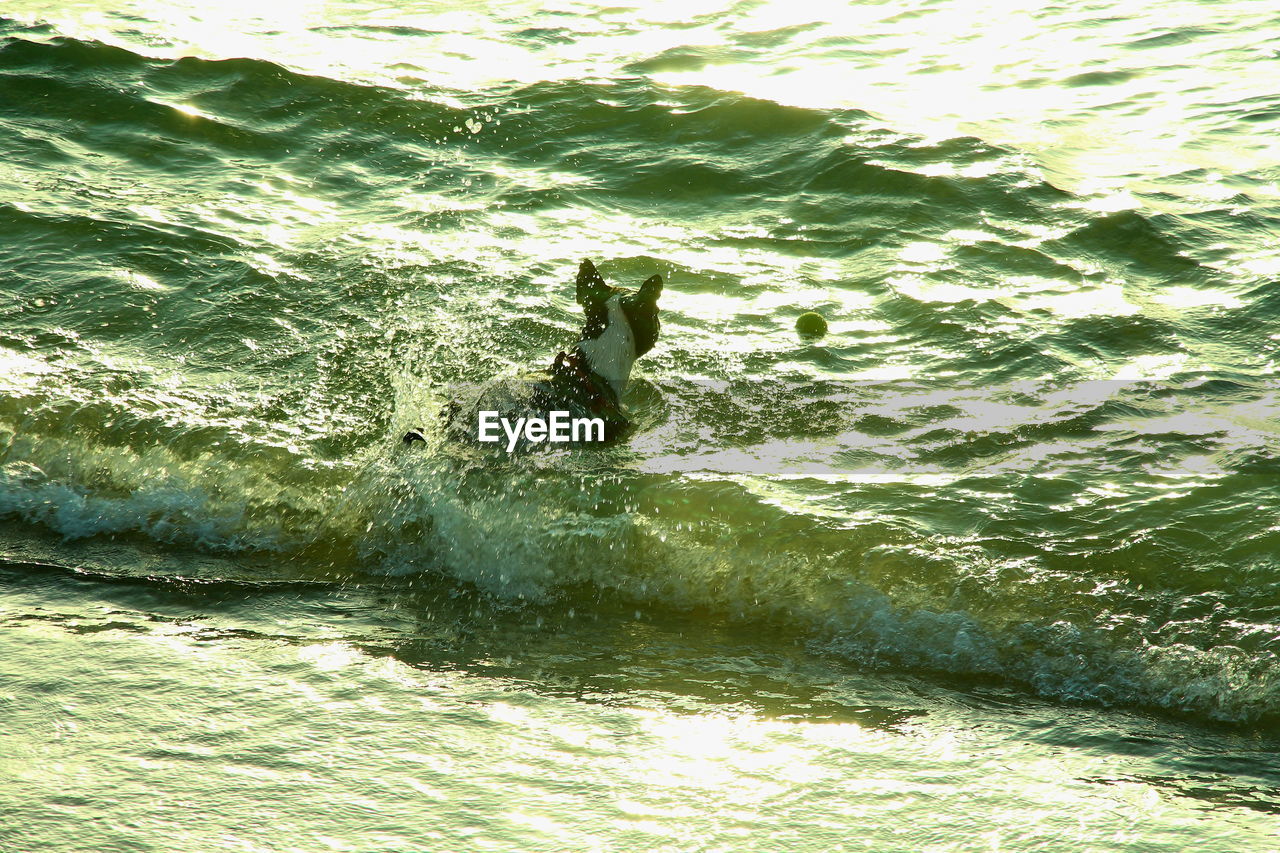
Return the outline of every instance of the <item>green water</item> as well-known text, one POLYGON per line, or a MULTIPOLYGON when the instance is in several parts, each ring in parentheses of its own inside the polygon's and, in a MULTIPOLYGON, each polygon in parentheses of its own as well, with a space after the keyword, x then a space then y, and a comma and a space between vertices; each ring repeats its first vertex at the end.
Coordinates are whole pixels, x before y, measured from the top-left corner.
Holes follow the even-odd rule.
POLYGON ((752 2, 174 5, 10 2, 0 20, 0 850, 459 851, 464 850, 1268 851, 1280 849, 1280 522, 1276 374, 1280 199, 1274 10, 1259 2, 1039 4, 752 2), (454 445, 430 425, 460 385, 542 366, 582 328, 571 278, 583 256, 624 286, 663 274, 662 337, 637 366, 626 402, 636 428, 616 446, 507 458, 454 445), (794 320, 815 309, 830 321, 823 339, 798 337, 794 320), (426 448, 398 446, 408 427, 428 429, 426 448))

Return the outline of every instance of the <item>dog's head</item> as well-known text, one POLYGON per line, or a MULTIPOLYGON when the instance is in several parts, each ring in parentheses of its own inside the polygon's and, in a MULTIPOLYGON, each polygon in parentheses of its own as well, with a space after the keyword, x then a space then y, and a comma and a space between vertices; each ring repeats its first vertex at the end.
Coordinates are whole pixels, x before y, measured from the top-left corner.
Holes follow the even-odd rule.
POLYGON ((576 283, 576 300, 584 309, 586 321, 581 340, 597 339, 606 334, 611 323, 616 321, 618 312, 609 312, 610 304, 616 299, 622 316, 629 328, 637 357, 647 353, 655 344, 660 329, 657 301, 662 292, 663 282, 661 275, 651 276, 635 291, 611 286, 606 283, 590 260, 583 260, 579 268, 576 283))
POLYGON ((660 327, 657 302, 663 287, 661 275, 653 275, 634 291, 607 285, 591 261, 583 260, 579 268, 576 283, 576 300, 583 308, 587 320, 577 347, 586 358, 592 370, 609 381, 620 398, 635 359, 652 349, 657 339, 660 327))

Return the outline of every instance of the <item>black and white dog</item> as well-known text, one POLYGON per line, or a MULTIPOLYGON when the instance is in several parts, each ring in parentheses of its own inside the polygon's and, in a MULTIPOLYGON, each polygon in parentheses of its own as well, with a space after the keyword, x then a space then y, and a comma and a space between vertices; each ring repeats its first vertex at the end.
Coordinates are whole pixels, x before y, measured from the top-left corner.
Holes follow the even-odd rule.
MULTIPOLYGON (((587 320, 578 340, 568 352, 560 352, 546 371, 512 380, 487 383, 476 387, 465 398, 452 400, 446 411, 446 432, 452 437, 472 441, 504 441, 508 450, 545 440, 567 440, 548 437, 546 424, 565 423, 569 441, 579 442, 576 424, 570 434, 566 425, 589 421, 600 429, 586 432, 586 441, 611 441, 623 433, 629 424, 620 404, 635 360, 652 349, 659 334, 658 300, 663 288, 662 276, 655 274, 633 291, 608 285, 590 260, 583 260, 576 275, 576 301, 582 306, 587 320), (542 420, 541 437, 530 425, 542 420), (520 424, 514 433, 510 424, 520 424)), ((405 443, 425 440, 420 430, 412 430, 402 438, 405 443)))

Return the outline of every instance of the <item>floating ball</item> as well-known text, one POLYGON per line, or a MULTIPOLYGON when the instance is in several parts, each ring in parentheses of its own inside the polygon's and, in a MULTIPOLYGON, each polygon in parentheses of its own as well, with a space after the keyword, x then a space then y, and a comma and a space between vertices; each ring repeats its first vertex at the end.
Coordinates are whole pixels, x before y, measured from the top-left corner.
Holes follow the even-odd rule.
POLYGON ((797 318, 795 326, 797 333, 806 337, 820 337, 826 334, 828 330, 827 321, 819 314, 815 312, 806 312, 797 318))

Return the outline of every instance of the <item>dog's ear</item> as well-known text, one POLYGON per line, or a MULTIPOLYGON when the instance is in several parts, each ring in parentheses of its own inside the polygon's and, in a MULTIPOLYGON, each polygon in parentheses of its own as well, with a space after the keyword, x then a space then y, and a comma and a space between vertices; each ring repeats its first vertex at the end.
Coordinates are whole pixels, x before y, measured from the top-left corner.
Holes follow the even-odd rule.
POLYGON ((576 281, 576 300, 581 306, 607 298, 611 290, 589 259, 584 259, 580 265, 576 281))
POLYGON ((661 294, 663 287, 663 278, 659 275, 654 275, 648 279, 639 287, 638 294, 640 301, 648 303, 655 303, 661 294))

